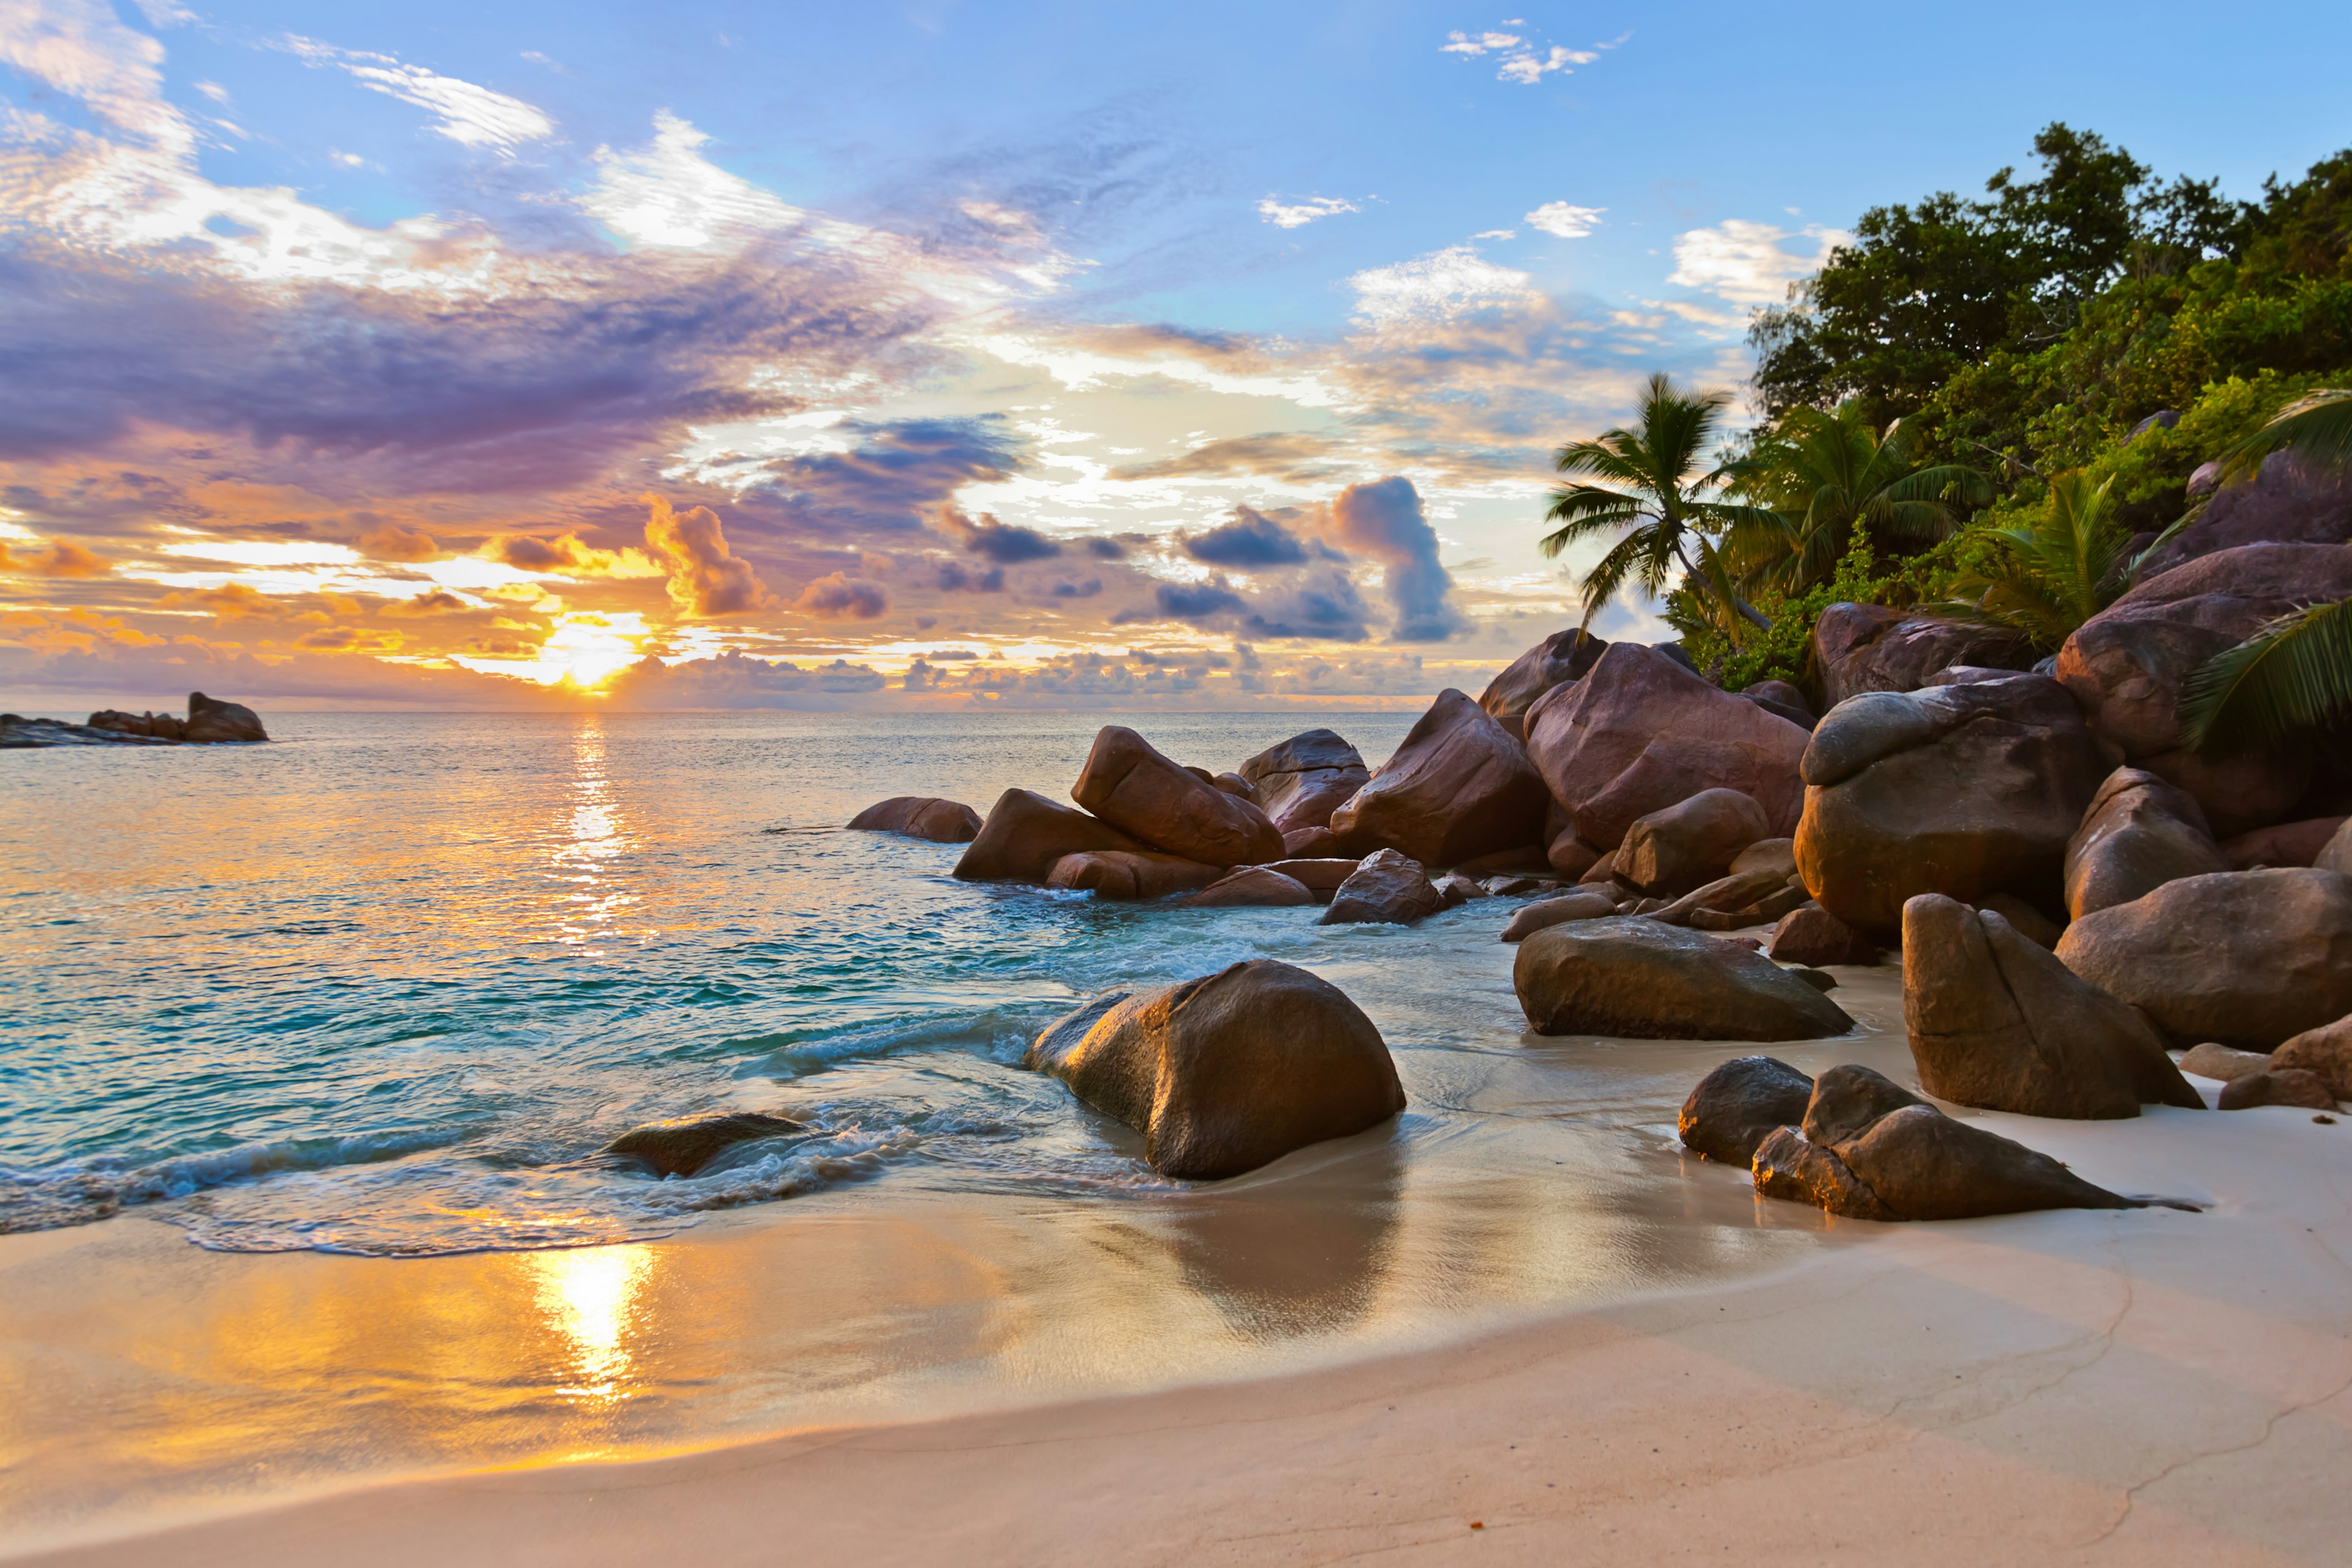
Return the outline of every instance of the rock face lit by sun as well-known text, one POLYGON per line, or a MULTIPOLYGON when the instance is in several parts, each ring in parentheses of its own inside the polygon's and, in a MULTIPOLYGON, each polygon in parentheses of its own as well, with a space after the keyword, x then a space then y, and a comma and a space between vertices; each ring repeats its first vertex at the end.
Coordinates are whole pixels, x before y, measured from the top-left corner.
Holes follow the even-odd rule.
POLYGON ((546 685, 569 684, 583 691, 594 691, 640 658, 640 645, 651 634, 641 613, 569 612, 561 616, 532 658, 460 658, 456 661, 481 672, 518 676, 546 685))

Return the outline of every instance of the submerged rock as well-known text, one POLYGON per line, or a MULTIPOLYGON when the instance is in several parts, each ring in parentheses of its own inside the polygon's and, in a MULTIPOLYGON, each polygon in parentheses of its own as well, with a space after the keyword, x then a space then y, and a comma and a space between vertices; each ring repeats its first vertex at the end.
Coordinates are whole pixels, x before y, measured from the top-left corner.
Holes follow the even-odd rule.
POLYGON ((610 1142, 604 1152, 642 1160, 662 1175, 692 1176, 725 1150, 739 1143, 806 1133, 808 1125, 790 1119, 760 1112, 736 1112, 660 1121, 639 1126, 610 1142))
POLYGON ((1202 864, 1223 868, 1270 861, 1283 858, 1282 834, 1255 805, 1215 788, 1213 783, 1163 756, 1135 731, 1119 726, 1106 726, 1099 731, 1071 795, 1080 806, 1152 848, 1202 864))
POLYGON ((1678 1131, 1683 1143, 1706 1157, 1747 1167, 1755 1161, 1758 1148, 1775 1129, 1801 1122, 1813 1092, 1813 1079, 1786 1063, 1767 1056, 1753 1056, 1724 1063, 1706 1074, 1685 1100, 1679 1115, 1678 1131))
POLYGON ((1307 1145, 1362 1131, 1402 1111, 1406 1100, 1386 1046, 1370 1020, 1341 991, 1307 972, 1275 961, 1255 959, 1176 986, 1099 998, 1043 1033, 1028 1052, 1027 1066, 1060 1078, 1087 1103, 1144 1134, 1146 1159, 1166 1176, 1205 1180, 1241 1174, 1307 1145))
POLYGON ((0 712, 0 749, 34 749, 58 746, 106 745, 157 746, 176 743, 171 741, 121 731, 0 712))
POLYGON ((1267 867, 1248 867, 1234 870, 1185 900, 1185 907, 1280 907, 1307 905, 1318 901, 1314 892, 1302 882, 1267 867))
POLYGON ((1948 1101, 2031 1115, 2075 1119, 2136 1118, 2144 1100, 2200 1110, 2204 1102, 2179 1075, 2159 1041, 2130 1008, 2075 975, 2055 955, 2014 931, 1999 914, 1978 912, 1941 894, 1916 897, 1906 906, 1903 930, 1905 1021, 1923 1088, 1948 1101))
POLYGON ((1615 903, 1607 895, 1590 890, 1579 890, 1557 897, 1543 899, 1527 904, 1516 910, 1498 939, 1505 943, 1516 943, 1540 930, 1572 921, 1612 917, 1616 912, 1615 903))
POLYGON ((1100 899, 1118 900, 1145 900, 1209 887, 1223 877, 1223 868, 1171 855, 1133 851, 1087 851, 1066 856, 1055 863, 1048 878, 1048 885, 1058 889, 1092 891, 1100 899))
POLYGON ((1393 849, 1383 849, 1365 858, 1335 892, 1318 924, 1365 923, 1414 923, 1440 911, 1445 903, 1420 863, 1393 849))
POLYGON ((977 837, 982 824, 979 814, 967 805, 937 797, 899 796, 885 800, 862 811, 848 823, 849 829, 896 833, 937 843, 969 843, 977 837))
POLYGON ((1531 1029, 1541 1035, 1584 1034, 1659 1038, 1775 1041, 1827 1037, 1851 1030, 1853 1022, 1835 1003, 1748 947, 1639 917, 1615 916, 1548 927, 1523 940, 1514 963, 1514 986, 1531 1029))
POLYGON ((1027 790, 1012 789, 999 798, 951 874, 960 879, 1045 882, 1063 857, 1092 851, 1141 852, 1145 846, 1106 822, 1027 790))

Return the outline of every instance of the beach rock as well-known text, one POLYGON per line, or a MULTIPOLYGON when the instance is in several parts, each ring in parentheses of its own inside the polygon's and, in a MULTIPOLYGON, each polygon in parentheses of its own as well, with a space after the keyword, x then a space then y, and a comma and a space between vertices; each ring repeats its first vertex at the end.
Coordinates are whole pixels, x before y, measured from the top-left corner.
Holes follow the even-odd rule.
POLYGON ((1769 870, 1785 880, 1799 876, 1795 860, 1793 837, 1779 837, 1761 839, 1751 844, 1732 858, 1727 868, 1727 875, 1739 875, 1751 871, 1769 870))
POLYGON ((2008 631, 1918 616, 1877 605, 1836 603, 1821 611, 1811 635, 1812 651, 1821 675, 1825 705, 1832 710, 1850 697, 1869 691, 1910 692, 1927 685, 1932 675, 1951 666, 1967 666, 2026 670, 2034 658, 2027 639, 2008 631))
POLYGON ((1357 749, 1329 729, 1316 729, 1297 734, 1249 758, 1241 764, 1237 773, 1256 790, 1256 802, 1286 838, 1300 830, 1327 827, 1331 814, 1368 781, 1370 774, 1357 749))
POLYGON ((2181 1072, 2225 1082, 2254 1073, 2267 1071, 2273 1063, 2270 1054, 2241 1050, 2207 1041, 2184 1053, 2178 1065, 2181 1072))
POLYGON ((1521 874, 1552 875, 1543 846, 1538 844, 1486 854, 1455 864, 1454 870, 1473 880, 1482 880, 1492 876, 1521 874))
POLYGON ((2144 1205, 2084 1181, 2054 1159, 1982 1129, 1953 1119, 1928 1105, 1915 1105, 1882 1117, 1859 1137, 1833 1147, 1840 1160, 1890 1209, 1908 1220, 1929 1221, 2069 1207, 2112 1209, 2144 1205))
POLYGON ((1120 726, 1105 726, 1098 733, 1071 795, 1080 806, 1155 849, 1203 864, 1220 867, 1261 863, 1284 858, 1282 834, 1257 806, 1216 789, 1213 784, 1164 757, 1136 731, 1120 726))
POLYGON ((1271 960, 1254 960, 1173 986, 1097 1000, 1042 1034, 1027 1054, 1026 1066, 1062 1079, 1083 1101, 1144 1134, 1146 1160, 1162 1174, 1181 1179, 1212 1180, 1240 1174, 1312 1143, 1360 1132, 1397 1115, 1406 1100, 1386 1046, 1370 1020, 1341 991, 1304 970, 1271 960))
POLYGON ((9 713, 0 713, 0 749, 34 749, 58 746, 100 745, 126 745, 149 746, 175 743, 151 736, 9 713))
POLYGON ((265 742, 269 740, 259 718, 250 708, 236 703, 214 700, 200 691, 191 693, 188 701, 188 716, 182 733, 188 743, 242 743, 265 742))
POLYGON ((1803 693, 1789 682, 1776 679, 1767 679, 1753 683, 1738 691, 1738 695, 1808 731, 1815 727, 1818 719, 1803 693))
POLYGON ((1287 832, 1283 836, 1284 856, 1288 858, 1347 858, 1352 865, 1355 858, 1345 857, 1341 841, 1326 827, 1307 827, 1287 832))
POLYGON ((1762 1196, 1809 1204, 1842 1217, 1885 1222, 1899 1221, 1904 1217, 1891 1209, 1830 1150, 1807 1141, 1795 1126, 1782 1125, 1772 1130, 1759 1142, 1751 1159, 1755 1190, 1762 1196))
POLYGON ((1682 1143, 1707 1158, 1748 1167, 1754 1161, 1758 1148, 1775 1129, 1801 1122, 1813 1091, 1813 1079, 1786 1063, 1767 1056, 1751 1056, 1723 1063, 1706 1075, 1688 1095, 1679 1113, 1678 1131, 1682 1143))
POLYGON ((1545 857, 1549 868, 1557 874, 1571 879, 1581 879, 1602 857, 1601 852, 1579 838, 1572 823, 1562 827, 1549 843, 1545 857))
POLYGON ((1413 923, 1441 910, 1444 900, 1419 863, 1393 849, 1381 849, 1365 858, 1336 891, 1318 924, 1365 923, 1413 923))
POLYGON ((1319 901, 1327 901, 1359 867, 1359 859, 1340 858, 1279 859, 1263 868, 1297 880, 1308 889, 1319 901))
POLYGON ((1224 876, 1224 868, 1175 856, 1148 851, 1085 851, 1064 857, 1055 864, 1048 877, 1048 885, 1057 889, 1091 891, 1100 899, 1123 901, 1150 900, 1209 887, 1224 876))
POLYGON ((1491 897, 1478 882, 1458 873, 1449 873, 1434 879, 1433 885, 1440 895, 1443 909, 1452 909, 1474 899, 1491 897))
POLYGON ((1549 691, 1529 711, 1527 752, 1584 843, 1601 852, 1616 850, 1635 820, 1712 788, 1730 789, 1748 795, 1764 809, 1769 836, 1792 832, 1804 799, 1798 770, 1808 735, 1802 728, 1709 684, 1652 648, 1620 642, 1606 650, 1581 680, 1549 691))
POLYGON ((1259 804, 1255 788, 1250 782, 1236 773, 1226 772, 1213 774, 1210 781, 1213 786, 1222 792, 1255 805, 1259 804))
POLYGON ((1535 1033, 1609 1035, 1627 1037, 1774 1041, 1825 1037, 1847 1032, 1853 1021, 1833 1003, 1751 949, 1638 917, 1615 916, 1547 927, 1522 941, 1514 963, 1514 990, 1535 1033))
POLYGON ((1580 679, 1610 645, 1579 627, 1556 633, 1521 655, 1493 679, 1479 699, 1479 705, 1517 740, 1524 737, 1526 711, 1542 696, 1558 686, 1580 679))
POLYGON ((1723 877, 1667 903, 1654 912, 1652 917, 1674 925, 1695 924, 1701 914, 1745 911, 1751 917, 1738 923, 1760 923, 1776 920, 1806 900, 1802 887, 1790 887, 1770 868, 1723 877))
POLYGON ((2231 837, 2275 822, 2304 795, 2312 777, 2312 748, 2305 745, 2231 756, 2201 757, 2180 748, 2177 711, 2181 684, 2199 664, 2233 646, 2272 619, 2315 601, 2352 597, 2352 548, 2340 544, 2256 543, 2201 555, 2140 583, 2076 630, 2059 651, 2055 673, 2082 707, 2100 740, 2122 750, 2124 761, 2166 778, 2197 797, 2215 835, 2231 837))
POLYGON ((2347 1017, 2301 1032, 2280 1045, 2266 1059, 2271 1068, 2307 1070, 2317 1075, 2336 1100, 2352 1100, 2352 1017, 2347 1017))
POLYGON ((1329 828, 1351 847, 1366 853, 1386 847, 1429 865, 1451 866, 1491 853, 1540 844, 1548 798, 1544 784, 1519 743, 1465 693, 1449 689, 1441 693, 1383 766, 1330 817, 1329 828))
POLYGON ((2275 1068, 2230 1079, 2218 1096, 2218 1109, 2228 1110, 2278 1105, 2333 1112, 2338 1100, 2319 1076, 2305 1069, 2275 1068))
POLYGON ((2066 846, 2110 766, 2065 690, 2049 678, 2023 673, 1988 682, 1932 688, 1910 693, 1873 692, 1852 699, 1825 716, 1804 753, 1805 802, 1794 851, 1805 885, 1822 907, 1867 936, 1892 937, 1908 898, 1935 891, 1972 903, 2001 890, 2054 903, 2060 895, 2066 846))
POLYGON ((1142 852, 1145 846, 1100 819, 1063 805, 1032 791, 1013 788, 1001 795, 951 874, 961 879, 1045 882, 1058 861, 1067 855, 1095 851, 1142 852))
POLYGON ((2055 952, 2071 970, 2123 1001, 2140 1006, 2169 1037, 2265 1049, 2352 1013, 2352 878, 2316 868, 2277 868, 2200 876, 2169 882, 2138 900, 2086 915, 2069 925, 2055 952))
POLYGON ((978 813, 964 804, 936 797, 896 796, 864 809, 847 825, 850 829, 896 833, 937 843, 968 843, 976 838, 983 823, 978 813))
POLYGON ((2242 834, 2221 842, 2218 847, 2228 869, 2241 870, 2264 867, 2311 867, 2348 818, 2338 816, 2326 816, 2274 825, 2242 834))
POLYGON ((1873 943, 1815 903, 1809 903, 1788 912, 1776 924, 1767 951, 1777 962, 1811 966, 1836 964, 1871 964, 1876 962, 1877 949, 1873 943))
POLYGON ((1811 900, 1801 884, 1785 884, 1775 890, 1744 903, 1719 894, 1712 901, 1701 897, 1688 912, 1686 923, 1694 929, 1710 931, 1730 931, 1760 925, 1772 925, 1789 913, 1811 900), (1731 908, 1718 907, 1730 902, 1731 908))
POLYGON ((1491 897, 1525 897, 1540 894, 1548 895, 1559 890, 1561 884, 1558 878, 1530 874, 1506 874, 1485 879, 1481 885, 1491 897))
POLYGON ((2203 1101, 2180 1076, 2159 1041, 2130 1009, 2075 975, 2051 952, 2014 931, 2000 915, 1980 913, 1939 894, 1911 899, 1903 912, 1904 1007, 1909 1043, 1925 1089, 1948 1101, 2031 1115, 2073 1119, 2136 1118, 2144 1100, 2201 1110, 2203 1101))
POLYGON ((1284 907, 1313 904, 1318 901, 1314 892, 1298 880, 1266 867, 1247 867, 1232 871, 1184 900, 1185 907, 1284 907))
POLYGON ((2020 935, 2046 950, 2054 951, 2064 927, 2040 911, 2037 908, 2014 895, 1996 893, 1989 896, 1974 904, 1979 913, 1997 913, 2020 935))
POLYGON ((1771 836, 1764 809, 1750 797, 1733 789, 1706 789, 1672 806, 1643 816, 1630 826, 1616 856, 1617 872, 1648 895, 1675 897, 1724 876, 1732 860, 1750 845, 1771 836))
POLYGON ((1815 1079, 1813 1092, 1799 1125, 1804 1138, 1822 1147, 1833 1147, 1859 1138, 1879 1121, 1899 1110, 1927 1105, 1927 1101, 1871 1068, 1856 1064, 1844 1064, 1827 1069, 1815 1079))
POLYGON ((1587 890, 1532 901, 1516 910, 1498 939, 1505 943, 1517 943, 1535 931, 1570 921, 1612 917, 1616 913, 1615 902, 1605 895, 1587 890))
POLYGON ((604 1152, 643 1160, 661 1175, 692 1176, 723 1151, 736 1144, 808 1132, 807 1124, 786 1118, 758 1112, 738 1112, 660 1121, 641 1125, 606 1144, 604 1152))
POLYGON ((2228 869, 2195 798, 2153 773, 2127 767, 2116 770, 2103 783, 2065 848, 2063 873, 2067 910, 2073 918, 2138 898, 2170 880, 2228 869))
POLYGON ((2213 497, 2201 514, 2151 555, 2140 573, 2144 581, 2188 562, 2236 547, 2259 543, 2339 545, 2352 540, 2352 476, 2305 461, 2294 453, 2282 451, 2264 458, 2253 480, 2221 487, 2213 484, 2213 497))

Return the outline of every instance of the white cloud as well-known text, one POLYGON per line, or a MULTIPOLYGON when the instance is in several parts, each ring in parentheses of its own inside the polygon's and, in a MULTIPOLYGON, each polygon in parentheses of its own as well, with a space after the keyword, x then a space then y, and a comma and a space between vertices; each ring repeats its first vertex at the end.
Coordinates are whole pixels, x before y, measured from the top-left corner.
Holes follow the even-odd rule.
POLYGON ((1474 57, 1485 55, 1489 52, 1512 48, 1522 44, 1524 40, 1517 35, 1491 31, 1482 33, 1473 37, 1459 30, 1449 33, 1449 42, 1442 47, 1442 51, 1474 57))
POLYGON ((348 64, 343 68, 366 86, 439 116, 434 131, 463 145, 506 151, 526 142, 553 136, 556 126, 541 110, 519 100, 458 79, 442 76, 414 65, 395 64, 387 67, 348 64))
POLYGON ((1795 237, 1772 225, 1731 218, 1715 227, 1696 229, 1678 236, 1674 247, 1676 268, 1667 280, 1675 285, 1708 291, 1736 304, 1754 306, 1781 303, 1791 281, 1818 270, 1832 248, 1852 239, 1846 232, 1813 226, 1795 237), (1784 247, 1792 240, 1811 243, 1810 254, 1793 253, 1784 247))
POLYGON ((1360 211, 1358 204, 1336 197, 1311 197, 1297 205, 1284 205, 1276 196, 1269 195, 1257 204, 1256 209, 1265 221, 1286 229, 1299 227, 1326 216, 1360 211))
POLYGON ((162 98, 162 44, 121 24, 103 0, 55 0, 45 5, 23 0, 0 4, 0 60, 83 102, 94 113, 167 153, 177 154, 192 149, 196 136, 187 119, 162 98))
POLYGON ((1524 221, 1536 229, 1560 238, 1577 238, 1588 236, 1599 226, 1601 216, 1608 209, 1573 205, 1560 200, 1546 204, 1525 215, 1524 221))
POLYGON ((1509 240, 1517 238, 1517 230, 1505 228, 1479 232, 1472 237, 1474 240, 1494 239, 1498 240, 1509 240))
POLYGON ((1384 326, 1451 319, 1466 311, 1492 306, 1529 303, 1535 297, 1528 274, 1489 263, 1467 244, 1451 247, 1401 264, 1361 271, 1347 279, 1358 295, 1357 316, 1371 325, 1384 326))
POLYGON ((728 235, 789 227, 802 221, 803 215, 770 193, 709 163, 698 151, 711 140, 690 122, 665 110, 656 111, 654 142, 642 152, 620 154, 601 146, 593 156, 601 172, 598 185, 581 199, 583 208, 616 233, 639 244, 667 248, 698 248, 711 246, 728 235))
MULTIPOLYGON (((1544 76, 1590 63, 1600 58, 1597 53, 1558 46, 1538 46, 1520 34, 1499 31, 1486 31, 1474 35, 1456 30, 1450 33, 1441 51, 1475 58, 1491 54, 1502 56, 1496 74, 1497 79, 1522 84, 1537 84, 1544 76)), ((1505 26, 1521 26, 1525 24, 1511 22, 1505 26)))

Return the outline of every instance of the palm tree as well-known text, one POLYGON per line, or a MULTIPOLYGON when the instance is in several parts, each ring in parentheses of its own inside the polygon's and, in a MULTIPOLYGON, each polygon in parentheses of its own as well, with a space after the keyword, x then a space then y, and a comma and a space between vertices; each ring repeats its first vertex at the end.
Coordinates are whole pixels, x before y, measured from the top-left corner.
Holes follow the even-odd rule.
POLYGON ((1962 521, 1953 503, 1980 507, 1995 496, 1991 482, 1974 468, 1950 463, 1915 468, 1910 438, 1898 421, 1882 436, 1867 423, 1858 400, 1847 400, 1831 413, 1810 407, 1792 408, 1775 431, 1738 468, 1738 490, 1769 509, 1768 520, 1735 526, 1725 550, 1743 588, 1794 596, 1830 578, 1853 544, 1856 524, 1864 527, 1874 546, 1913 552, 1941 542, 1958 530, 1962 521))
POLYGON ((1589 475, 1622 488, 1571 480, 1553 489, 1545 519, 1562 525, 1538 542, 1546 557, 1556 557, 1571 543, 1594 535, 1622 535, 1581 578, 1586 626, 1629 577, 1654 597, 1662 596, 1675 567, 1694 595, 1751 624, 1769 628, 1769 619, 1738 595, 1713 538, 1741 522, 1761 522, 1765 510, 1713 500, 1732 476, 1722 463, 1695 479, 1704 453, 1717 435, 1728 393, 1685 394, 1660 373, 1650 377, 1633 428, 1612 428, 1594 439, 1571 442, 1560 448, 1554 466, 1565 476, 1589 475))
POLYGON ((1955 592, 1973 599, 1934 608, 1946 616, 2002 626, 2024 634, 2039 647, 2054 650, 2074 630, 2116 598, 2144 552, 2126 562, 2130 533, 2117 519, 2109 493, 2114 479, 2094 486, 2087 472, 2074 469, 2052 480, 2048 512, 2036 521, 1988 531, 1985 537, 1998 546, 1998 561, 1954 584, 1955 592))

